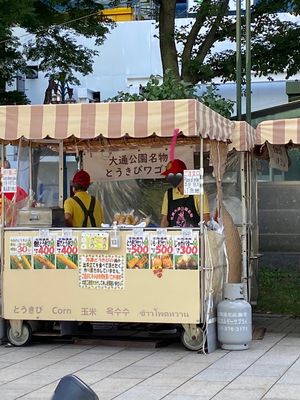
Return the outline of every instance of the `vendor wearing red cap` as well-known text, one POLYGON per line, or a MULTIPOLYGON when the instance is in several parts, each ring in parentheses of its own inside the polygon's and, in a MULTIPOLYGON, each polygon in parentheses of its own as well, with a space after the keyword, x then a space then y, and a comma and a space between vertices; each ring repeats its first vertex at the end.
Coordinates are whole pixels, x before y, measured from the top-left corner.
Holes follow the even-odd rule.
POLYGON ((94 196, 90 196, 87 191, 90 184, 90 176, 85 170, 81 170, 75 173, 72 183, 75 195, 65 200, 64 205, 65 221, 67 226, 74 227, 99 227, 104 222, 102 205, 94 196))
MULTIPOLYGON (((198 227, 200 220, 200 195, 184 195, 183 175, 183 171, 187 169, 185 163, 178 159, 169 162, 167 166, 166 171, 161 174, 165 176, 175 178, 178 173, 180 181, 170 179, 170 182, 177 186, 167 190, 164 195, 161 214, 162 214, 161 227, 172 227, 176 226, 183 227, 198 227)), ((203 205, 203 218, 205 222, 209 221, 210 217, 208 201, 206 194, 204 192, 203 205)))

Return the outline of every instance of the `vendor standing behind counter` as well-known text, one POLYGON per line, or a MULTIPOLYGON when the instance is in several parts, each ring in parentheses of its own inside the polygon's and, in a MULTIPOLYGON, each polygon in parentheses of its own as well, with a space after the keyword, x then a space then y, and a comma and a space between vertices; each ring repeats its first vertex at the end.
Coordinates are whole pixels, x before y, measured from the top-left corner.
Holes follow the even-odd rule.
POLYGON ((90 175, 84 169, 76 172, 73 178, 72 183, 74 194, 74 196, 65 200, 64 205, 65 222, 68 227, 99 227, 104 222, 103 211, 101 204, 94 196, 89 195, 87 191, 90 185, 90 175))
MULTIPOLYGON (((183 227, 198 227, 200 220, 200 195, 184 195, 183 171, 187 169, 185 163, 179 159, 175 159, 167 164, 166 171, 161 174, 167 177, 172 173, 174 178, 178 174, 182 174, 182 178, 176 186, 167 190, 164 195, 161 214, 162 214, 161 227, 172 227, 176 226, 183 227)), ((206 193, 204 193, 203 202, 203 219, 206 223, 210 220, 210 215, 208 201, 206 193)), ((172 179, 169 180, 172 184, 172 179)))

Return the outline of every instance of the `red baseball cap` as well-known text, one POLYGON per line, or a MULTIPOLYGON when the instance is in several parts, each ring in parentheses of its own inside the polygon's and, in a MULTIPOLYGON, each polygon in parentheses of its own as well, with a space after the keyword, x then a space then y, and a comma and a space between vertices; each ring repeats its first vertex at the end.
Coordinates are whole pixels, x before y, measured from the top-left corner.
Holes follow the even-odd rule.
POLYGON ((179 159, 174 159, 174 160, 169 162, 166 167, 166 170, 161 174, 165 176, 166 176, 170 174, 171 173, 175 174, 179 173, 183 173, 183 171, 187 169, 186 164, 182 161, 179 159))
POLYGON ((76 172, 73 178, 73 184, 77 185, 88 186, 90 185, 90 176, 86 171, 82 170, 76 172))

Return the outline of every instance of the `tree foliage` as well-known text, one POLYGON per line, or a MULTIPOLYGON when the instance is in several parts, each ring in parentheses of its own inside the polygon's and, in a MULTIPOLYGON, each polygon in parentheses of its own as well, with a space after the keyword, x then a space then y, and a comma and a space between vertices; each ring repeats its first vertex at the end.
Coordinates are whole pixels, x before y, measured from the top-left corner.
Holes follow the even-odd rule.
POLYGON ((24 93, 14 90, 10 91, 2 92, 0 96, 0 105, 21 105, 30 104, 30 101, 24 93))
POLYGON ((10 83, 15 77, 18 72, 24 72, 28 61, 38 62, 40 71, 44 71, 49 78, 49 82, 54 80, 60 81, 64 84, 78 84, 79 80, 75 77, 75 73, 86 75, 92 72, 93 58, 98 52, 83 45, 79 45, 76 39, 80 34, 92 39, 94 45, 101 45, 113 24, 102 18, 98 11, 103 8, 97 1, 91 0, 20 0, 16 1, 6 0, 0 0, 0 8, 6 11, 0 14, 0 91, 5 92, 5 83, 10 83), (25 28, 27 33, 18 38, 14 30, 17 27, 25 28))
MULTIPOLYGON (((235 51, 236 21, 235 16, 229 15, 228 0, 204 0, 194 9, 195 17, 188 25, 176 28, 175 17, 176 0, 161 0, 159 14, 159 38, 163 70, 172 69, 176 77, 192 83, 208 82, 217 77, 221 77, 224 82, 235 79, 236 56, 235 51), (226 40, 230 43, 224 51, 217 51, 216 45, 226 40)), ((251 7, 251 30, 252 40, 251 45, 252 69, 257 76, 266 76, 271 80, 271 74, 286 73, 286 79, 298 73, 300 62, 300 48, 299 44, 300 30, 298 23, 291 20, 283 21, 278 13, 284 10, 288 10, 296 16, 300 10, 300 0, 264 0, 251 7)), ((245 66, 245 15, 242 15, 242 61, 245 66)))
POLYGON ((116 102, 129 101, 143 101, 175 99, 197 99, 215 111, 228 118, 230 117, 233 107, 233 102, 224 98, 217 93, 217 89, 215 85, 212 85, 208 87, 206 92, 202 95, 198 95, 195 86, 190 83, 177 79, 172 70, 166 70, 163 81, 162 82, 159 76, 152 75, 144 88, 142 87, 139 94, 132 94, 120 91, 117 95, 107 100, 108 101, 116 102))
POLYGON ((13 34, 12 27, 19 25, 21 20, 25 20, 29 19, 33 12, 33 4, 34 0, 21 0, 17 2, 6 0, 0 0, 0 6, 2 11, 0 14, 0 90, 4 90, 6 82, 11 83, 12 79, 15 77, 16 71, 23 69, 25 66, 25 61, 19 48, 20 42, 18 38, 13 34))

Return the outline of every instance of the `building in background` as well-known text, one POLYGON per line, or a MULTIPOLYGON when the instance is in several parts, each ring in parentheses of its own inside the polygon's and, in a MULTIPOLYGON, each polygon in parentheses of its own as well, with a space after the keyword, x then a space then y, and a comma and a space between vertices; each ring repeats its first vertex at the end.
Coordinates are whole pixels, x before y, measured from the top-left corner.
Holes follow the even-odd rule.
MULTIPOLYGON (((138 93, 140 86, 145 84, 151 75, 162 76, 162 70, 157 27, 155 16, 157 16, 159 0, 141 0, 121 1, 119 8, 109 8, 110 1, 106 0, 98 1, 105 7, 104 12, 116 19, 116 26, 107 37, 103 45, 97 48, 99 56, 95 58, 93 74, 85 77, 78 75, 81 85, 74 89, 74 96, 78 102, 87 102, 102 101, 114 96, 120 91, 138 93)), ((294 80, 290 80, 287 85, 284 74, 276 74, 271 82, 265 77, 252 77, 252 107, 253 111, 283 104, 288 102, 294 80)), ((44 94, 49 80, 39 71, 37 65, 33 65, 26 77, 18 77, 18 81, 11 88, 22 87, 32 104, 39 104, 43 102, 44 94)), ((192 7, 197 4, 199 0, 178 0, 176 13, 177 17, 176 22, 177 26, 186 25, 193 16, 192 7)), ((219 94, 235 102, 236 92, 235 82, 230 82, 223 84, 217 80, 219 94)), ((221 42, 215 46, 216 51, 235 48, 235 44, 230 42, 221 42)), ((93 48, 92 40, 80 36, 79 41, 83 44, 93 48)), ((230 0, 230 13, 234 14, 236 5, 235 1, 230 0)), ((283 19, 291 18, 289 14, 282 14, 283 19)), ((18 30, 17 34, 21 36, 25 33, 18 30)), ((243 113, 245 110, 245 101, 243 101, 243 113)), ((205 87, 200 87, 200 91, 204 91, 205 87)))

